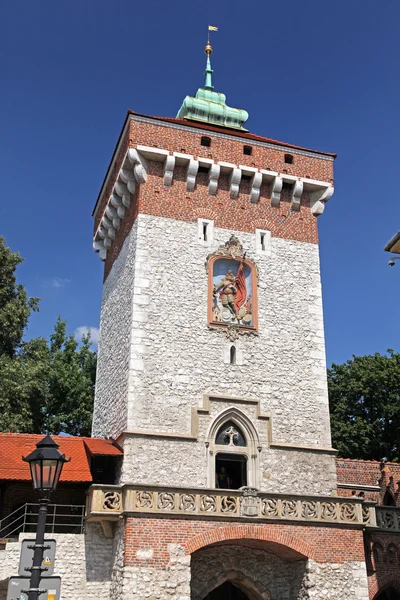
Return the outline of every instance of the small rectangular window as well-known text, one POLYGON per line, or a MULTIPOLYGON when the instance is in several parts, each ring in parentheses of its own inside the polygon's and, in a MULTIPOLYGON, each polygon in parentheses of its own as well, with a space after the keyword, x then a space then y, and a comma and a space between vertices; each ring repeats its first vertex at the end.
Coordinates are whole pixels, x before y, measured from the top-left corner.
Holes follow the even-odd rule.
POLYGON ((243 154, 248 155, 252 155, 252 147, 247 145, 244 145, 243 150, 243 154))
POLYGON ((271 232, 267 230, 256 229, 256 253, 261 255, 270 255, 271 249, 271 232))
POLYGON ((211 145, 211 138, 206 136, 202 136, 201 139, 201 145, 203 146, 210 147, 211 145))
POLYGON ((289 154, 285 154, 284 157, 284 162, 288 164, 293 164, 294 160, 294 159, 293 155, 289 154))
POLYGON ((213 233, 214 221, 206 219, 198 219, 198 242, 203 245, 208 245, 212 244, 213 240, 213 233))

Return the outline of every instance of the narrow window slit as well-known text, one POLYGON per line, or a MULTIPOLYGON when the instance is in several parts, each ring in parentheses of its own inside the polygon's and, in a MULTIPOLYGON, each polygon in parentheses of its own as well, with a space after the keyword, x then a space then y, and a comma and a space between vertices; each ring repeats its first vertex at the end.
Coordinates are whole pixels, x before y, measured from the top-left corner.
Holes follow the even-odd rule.
POLYGON ((265 233, 261 233, 260 236, 261 247, 262 251, 264 251, 266 250, 265 243, 265 233))
POLYGON ((208 223, 204 222, 203 223, 203 241, 207 241, 208 227, 208 223))
POLYGON ((236 365, 236 348, 233 344, 230 349, 230 364, 236 365))

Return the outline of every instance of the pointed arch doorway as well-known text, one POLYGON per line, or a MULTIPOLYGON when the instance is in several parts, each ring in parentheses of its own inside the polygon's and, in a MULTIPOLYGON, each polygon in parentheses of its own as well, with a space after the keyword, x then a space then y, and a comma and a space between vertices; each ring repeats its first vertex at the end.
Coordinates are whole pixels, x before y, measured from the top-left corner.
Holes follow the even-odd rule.
POLYGON ((216 588, 209 593, 203 600, 251 600, 250 597, 239 588, 229 581, 227 581, 216 588))

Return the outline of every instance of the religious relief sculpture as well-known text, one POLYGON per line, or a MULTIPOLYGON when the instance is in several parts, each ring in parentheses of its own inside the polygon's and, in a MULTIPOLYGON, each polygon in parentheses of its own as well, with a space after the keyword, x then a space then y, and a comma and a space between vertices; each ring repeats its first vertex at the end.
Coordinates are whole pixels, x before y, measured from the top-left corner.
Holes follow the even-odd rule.
POLYGON ((238 240, 233 235, 229 241, 212 255, 208 257, 209 279, 209 324, 217 326, 237 327, 245 329, 256 329, 256 275, 255 266, 250 260, 246 259, 246 254, 238 240))

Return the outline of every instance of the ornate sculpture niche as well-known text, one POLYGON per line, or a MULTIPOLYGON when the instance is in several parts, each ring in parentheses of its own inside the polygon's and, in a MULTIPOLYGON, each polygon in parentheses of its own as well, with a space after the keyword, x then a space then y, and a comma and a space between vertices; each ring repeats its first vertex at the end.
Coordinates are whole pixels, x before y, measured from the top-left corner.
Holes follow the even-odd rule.
POLYGON ((257 275, 256 266, 251 260, 247 258, 242 246, 237 238, 233 234, 227 243, 221 246, 212 254, 207 257, 207 265, 209 279, 208 286, 208 323, 210 327, 227 329, 229 339, 237 339, 239 333, 257 333, 257 275))

